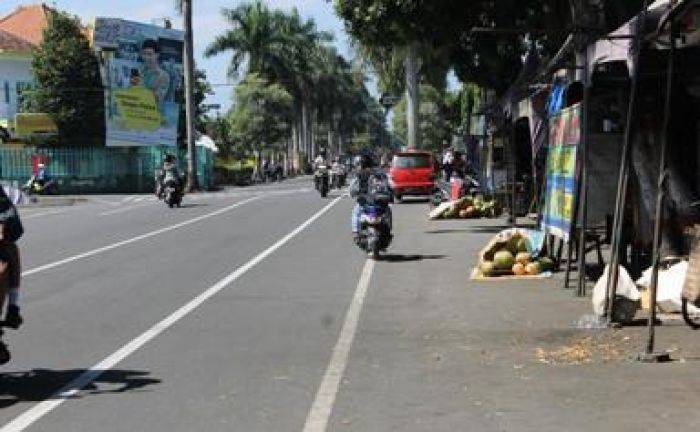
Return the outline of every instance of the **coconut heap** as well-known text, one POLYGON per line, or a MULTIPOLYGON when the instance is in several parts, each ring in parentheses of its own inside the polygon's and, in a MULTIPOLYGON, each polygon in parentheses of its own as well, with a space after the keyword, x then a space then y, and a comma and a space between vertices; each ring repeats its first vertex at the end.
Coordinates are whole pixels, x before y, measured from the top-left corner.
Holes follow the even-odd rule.
POLYGON ((502 208, 494 199, 486 199, 479 195, 476 196, 469 196, 463 197, 457 200, 444 203, 434 209, 430 212, 429 219, 459 219, 480 218, 485 217, 490 218, 499 217, 502 213, 502 208))
POLYGON ((531 253, 532 248, 529 240, 520 233, 516 232, 506 240, 497 239, 491 242, 481 253, 478 269, 482 276, 487 277, 510 275, 521 276, 529 275, 534 276, 546 271, 550 271, 554 269, 554 263, 549 257, 534 258, 531 253))

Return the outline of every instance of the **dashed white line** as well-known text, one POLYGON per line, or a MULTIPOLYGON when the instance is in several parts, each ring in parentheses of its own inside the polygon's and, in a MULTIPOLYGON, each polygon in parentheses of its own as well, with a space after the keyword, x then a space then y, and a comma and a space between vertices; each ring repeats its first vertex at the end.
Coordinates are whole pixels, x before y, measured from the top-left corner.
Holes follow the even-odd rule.
POLYGON ((340 382, 346 368, 351 347, 353 343, 363 305, 369 286, 375 263, 375 260, 368 259, 365 264, 356 290, 352 301, 348 309, 345 320, 328 366, 304 425, 303 432, 325 432, 328 424, 339 388, 340 382))
POLYGON ((260 198, 256 196, 212 212, 172 225, 131 238, 89 251, 51 263, 34 268, 23 272, 21 276, 25 277, 51 269, 76 261, 90 257, 130 244, 149 238, 193 224, 213 217, 229 211, 260 198))
POLYGON ((304 230, 334 206, 342 198, 338 197, 287 235, 218 282, 177 310, 147 330, 89 369, 77 378, 43 401, 35 405, 2 427, 0 432, 18 432, 22 431, 75 395, 105 372, 111 369, 117 364, 179 321, 202 304, 245 274, 304 230))

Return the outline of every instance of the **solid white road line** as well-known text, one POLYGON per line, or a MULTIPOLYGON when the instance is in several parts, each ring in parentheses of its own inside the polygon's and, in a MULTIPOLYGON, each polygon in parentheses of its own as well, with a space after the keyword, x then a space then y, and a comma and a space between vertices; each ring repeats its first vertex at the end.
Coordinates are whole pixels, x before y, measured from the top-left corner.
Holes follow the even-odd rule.
POLYGON ((162 234, 171 231, 211 218, 234 209, 255 200, 261 197, 253 197, 234 204, 206 214, 172 225, 153 231, 125 240, 92 250, 48 264, 33 268, 22 273, 22 277, 28 276, 61 266, 66 264, 90 257, 130 244, 162 234))
POLYGON ((161 321, 89 369, 77 378, 43 401, 37 404, 14 419, 1 428, 0 432, 18 432, 22 431, 67 400, 75 396, 82 389, 94 381, 103 373, 110 369, 183 318, 209 299, 238 279, 304 230, 334 206, 342 198, 337 198, 291 232, 262 252, 161 321))
POLYGON ((33 213, 26 216, 24 216, 20 215, 22 220, 24 220, 41 217, 62 214, 66 213, 66 211, 64 210, 53 210, 55 211, 50 211, 38 213, 33 213))
POLYGON ((350 350, 352 346, 364 301, 368 290, 375 263, 375 260, 368 259, 365 264, 355 294, 347 312, 345 320, 328 366, 304 425, 303 432, 325 432, 330 418, 341 380, 347 365, 350 350))

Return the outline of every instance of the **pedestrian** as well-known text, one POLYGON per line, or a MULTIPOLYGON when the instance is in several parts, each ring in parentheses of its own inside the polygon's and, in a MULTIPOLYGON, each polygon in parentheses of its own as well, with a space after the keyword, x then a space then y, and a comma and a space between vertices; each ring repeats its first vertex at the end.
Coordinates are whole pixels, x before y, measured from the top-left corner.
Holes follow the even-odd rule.
POLYGON ((454 159, 454 155, 451 148, 448 148, 444 153, 442 162, 444 175, 445 177, 445 181, 449 182, 452 176, 454 159))

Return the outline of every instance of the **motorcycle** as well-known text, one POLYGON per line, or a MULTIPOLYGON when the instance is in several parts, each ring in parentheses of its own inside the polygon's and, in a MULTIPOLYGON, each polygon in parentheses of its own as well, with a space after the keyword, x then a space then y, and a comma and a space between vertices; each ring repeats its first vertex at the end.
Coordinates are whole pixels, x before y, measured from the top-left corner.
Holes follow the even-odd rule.
POLYGON ((331 170, 331 189, 340 189, 345 186, 346 178, 345 172, 344 168, 340 165, 334 165, 331 170))
MULTIPOLYGON (((438 180, 430 200, 431 207, 438 207, 442 202, 450 201, 451 197, 451 182, 441 182, 438 180)), ((481 185, 475 178, 469 175, 466 175, 463 181, 460 193, 460 197, 476 195, 481 192, 481 185)))
POLYGON ((359 223, 358 242, 359 247, 365 251, 374 259, 379 259, 380 253, 387 250, 393 238, 391 233, 392 227, 392 219, 391 210, 389 204, 393 198, 386 179, 379 178, 384 174, 376 176, 372 181, 376 182, 374 186, 370 186, 370 193, 365 197, 358 198, 358 203, 361 207, 359 223))
POLYGON ((329 190, 329 168, 325 165, 320 165, 316 168, 315 177, 315 186, 318 191, 323 198, 327 197, 329 190))
POLYGON ((163 190, 164 202, 171 208, 176 207, 174 206, 180 207, 182 202, 183 194, 176 179, 167 179, 164 183, 163 190))
POLYGON ((58 194, 58 187, 57 183, 53 180, 49 180, 43 183, 37 181, 32 177, 27 183, 23 185, 21 189, 27 196, 36 195, 54 195, 58 194))

